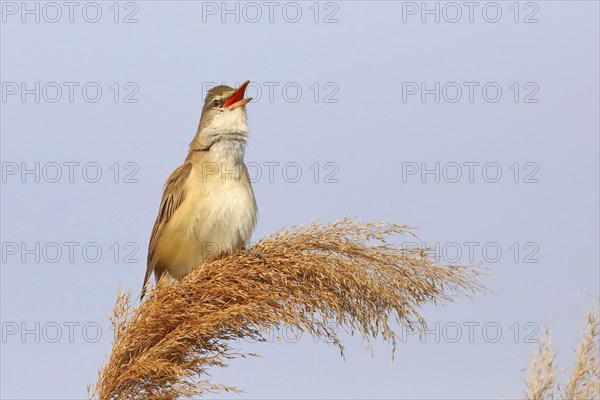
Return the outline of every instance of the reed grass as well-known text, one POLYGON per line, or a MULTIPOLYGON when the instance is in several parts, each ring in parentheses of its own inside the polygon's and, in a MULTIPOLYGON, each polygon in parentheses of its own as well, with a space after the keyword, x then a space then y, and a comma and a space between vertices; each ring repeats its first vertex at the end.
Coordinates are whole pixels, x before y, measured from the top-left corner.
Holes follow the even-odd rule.
POLYGON ((207 377, 211 368, 224 367, 228 359, 247 356, 231 346, 238 339, 265 341, 265 334, 272 329, 293 328, 334 344, 343 355, 344 347, 331 321, 353 334, 359 335, 368 343, 374 338, 380 338, 395 347, 397 337, 393 327, 422 330, 426 324, 420 313, 422 305, 452 301, 456 296, 469 296, 484 289, 476 280, 483 271, 476 267, 438 265, 427 250, 400 246, 398 237, 413 236, 408 227, 385 223, 362 223, 349 219, 338 222, 322 225, 315 223, 281 231, 257 242, 250 251, 238 250, 202 264, 191 273, 173 285, 158 285, 150 291, 145 301, 136 306, 126 294, 120 293, 113 312, 114 341, 111 354, 99 373, 97 384, 89 390, 90 397, 101 399, 166 399, 187 398, 212 392, 238 392, 236 387, 212 383, 207 377))
POLYGON ((564 369, 559 370, 556 364, 556 354, 553 350, 549 332, 545 333, 544 338, 540 341, 538 350, 530 356, 530 365, 528 375, 526 379, 526 399, 533 400, 561 399, 566 400, 595 400, 600 399, 600 369, 599 362, 600 356, 599 313, 586 312, 585 316, 586 320, 586 327, 581 333, 581 341, 576 351, 575 364, 566 385, 561 385, 558 376, 564 369))

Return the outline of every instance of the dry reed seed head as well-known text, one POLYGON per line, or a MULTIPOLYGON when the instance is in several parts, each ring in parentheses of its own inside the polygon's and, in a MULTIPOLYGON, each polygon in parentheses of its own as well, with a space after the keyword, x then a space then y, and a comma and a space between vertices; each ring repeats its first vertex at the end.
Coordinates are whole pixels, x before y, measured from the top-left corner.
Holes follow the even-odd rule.
POLYGON ((531 361, 528 375, 526 379, 526 390, 525 399, 537 399, 541 400, 559 398, 566 400, 587 400, 600 398, 600 370, 599 361, 600 357, 599 316, 598 312, 594 313, 588 312, 586 316, 586 329, 581 332, 582 338, 576 352, 575 366, 566 386, 561 390, 561 385, 557 379, 558 372, 564 372, 564 370, 558 371, 555 365, 556 353, 553 353, 550 334, 546 331, 544 337, 540 342, 538 351, 530 356, 531 361))
POLYGON ((563 398, 568 399, 600 399, 600 321, 598 310, 596 313, 586 312, 586 329, 581 332, 582 339, 576 351, 576 357, 574 369, 568 382, 563 392, 563 398))
POLYGON ((172 286, 160 284, 149 291, 145 301, 135 308, 131 306, 129 296, 120 294, 112 317, 115 333, 112 353, 100 372, 98 382, 91 396, 105 399, 190 397, 210 392, 237 391, 233 387, 213 384, 205 379, 211 367, 225 366, 226 360, 245 355, 231 347, 231 342, 238 339, 263 340, 265 332, 273 328, 294 328, 320 338, 326 338, 338 348, 343 355, 344 347, 335 329, 327 324, 333 321, 348 332, 359 334, 369 344, 370 338, 381 337, 395 346, 396 336, 390 322, 394 321, 411 328, 423 328, 424 322, 419 310, 424 304, 451 301, 455 296, 473 294, 483 289, 476 279, 483 272, 476 268, 457 267, 438 265, 420 249, 411 250, 385 243, 391 236, 412 235, 408 227, 385 223, 362 223, 349 219, 324 225, 313 222, 305 226, 282 230, 259 241, 251 251, 233 251, 220 258, 206 262, 172 286))
POLYGON ((529 373, 526 379, 526 399, 537 400, 554 399, 555 382, 557 371, 554 364, 556 356, 552 349, 552 341, 549 331, 545 330, 544 337, 539 341, 538 350, 530 356, 530 364, 529 373))

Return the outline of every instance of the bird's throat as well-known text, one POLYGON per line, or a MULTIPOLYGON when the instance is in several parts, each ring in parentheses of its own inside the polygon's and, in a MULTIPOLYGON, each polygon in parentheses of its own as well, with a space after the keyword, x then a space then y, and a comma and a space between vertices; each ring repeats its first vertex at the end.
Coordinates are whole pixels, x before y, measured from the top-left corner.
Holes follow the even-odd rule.
POLYGON ((228 135, 215 142, 214 142, 210 149, 210 157, 213 161, 222 162, 243 163, 245 154, 246 140, 243 136, 236 137, 232 135, 228 135))

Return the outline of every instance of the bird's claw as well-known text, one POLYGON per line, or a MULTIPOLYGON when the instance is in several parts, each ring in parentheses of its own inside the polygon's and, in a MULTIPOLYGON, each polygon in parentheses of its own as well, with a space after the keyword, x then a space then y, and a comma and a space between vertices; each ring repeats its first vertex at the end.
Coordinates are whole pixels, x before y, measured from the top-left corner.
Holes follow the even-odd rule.
POLYGON ((242 250, 245 251, 248 256, 252 257, 256 257, 260 259, 263 263, 265 262, 265 258, 263 254, 259 251, 256 251, 256 250, 252 248, 242 247, 242 250))

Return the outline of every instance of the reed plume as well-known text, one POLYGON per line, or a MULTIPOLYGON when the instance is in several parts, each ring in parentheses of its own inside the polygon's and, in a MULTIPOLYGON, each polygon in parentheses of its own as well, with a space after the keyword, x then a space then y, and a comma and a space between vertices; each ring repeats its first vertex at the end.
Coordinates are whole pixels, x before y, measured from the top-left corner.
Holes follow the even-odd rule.
POLYGON ((531 361, 528 375, 526 379, 526 393, 525 398, 529 400, 542 400, 559 398, 566 400, 588 400, 600 398, 600 354, 599 317, 598 313, 589 312, 585 314, 586 320, 586 329, 582 333, 582 339, 576 351, 575 365, 567 384, 562 388, 557 378, 559 370, 555 364, 556 354, 552 348, 550 335, 547 331, 539 345, 539 349, 530 357, 531 361))
POLYGON ((537 400, 554 399, 557 385, 557 367, 555 364, 556 354, 553 350, 551 337, 548 331, 545 331, 543 338, 540 340, 537 351, 530 355, 530 364, 528 376, 526 378, 526 399, 533 400, 537 400))
POLYGON ((283 230, 257 242, 251 250, 237 250, 202 264, 191 273, 173 285, 159 285, 150 291, 146 301, 134 308, 128 295, 120 293, 113 315, 114 338, 112 352, 107 362, 100 371, 96 386, 90 393, 90 397, 102 399, 163 399, 188 398, 210 392, 237 391, 234 387, 211 383, 206 377, 210 367, 223 367, 228 359, 245 355, 230 346, 235 339, 263 340, 269 329, 293 328, 333 343, 343 355, 344 347, 331 321, 351 333, 359 334, 368 344, 370 339, 379 337, 395 346, 397 337, 392 327, 394 321, 409 329, 423 330, 425 322, 420 314, 420 308, 427 303, 443 303, 461 295, 469 296, 483 289, 476 279, 483 272, 477 268, 437 265, 427 250, 386 243, 391 237, 412 235, 408 227, 385 223, 362 223, 347 219, 324 225, 313 223, 306 226, 283 230))

